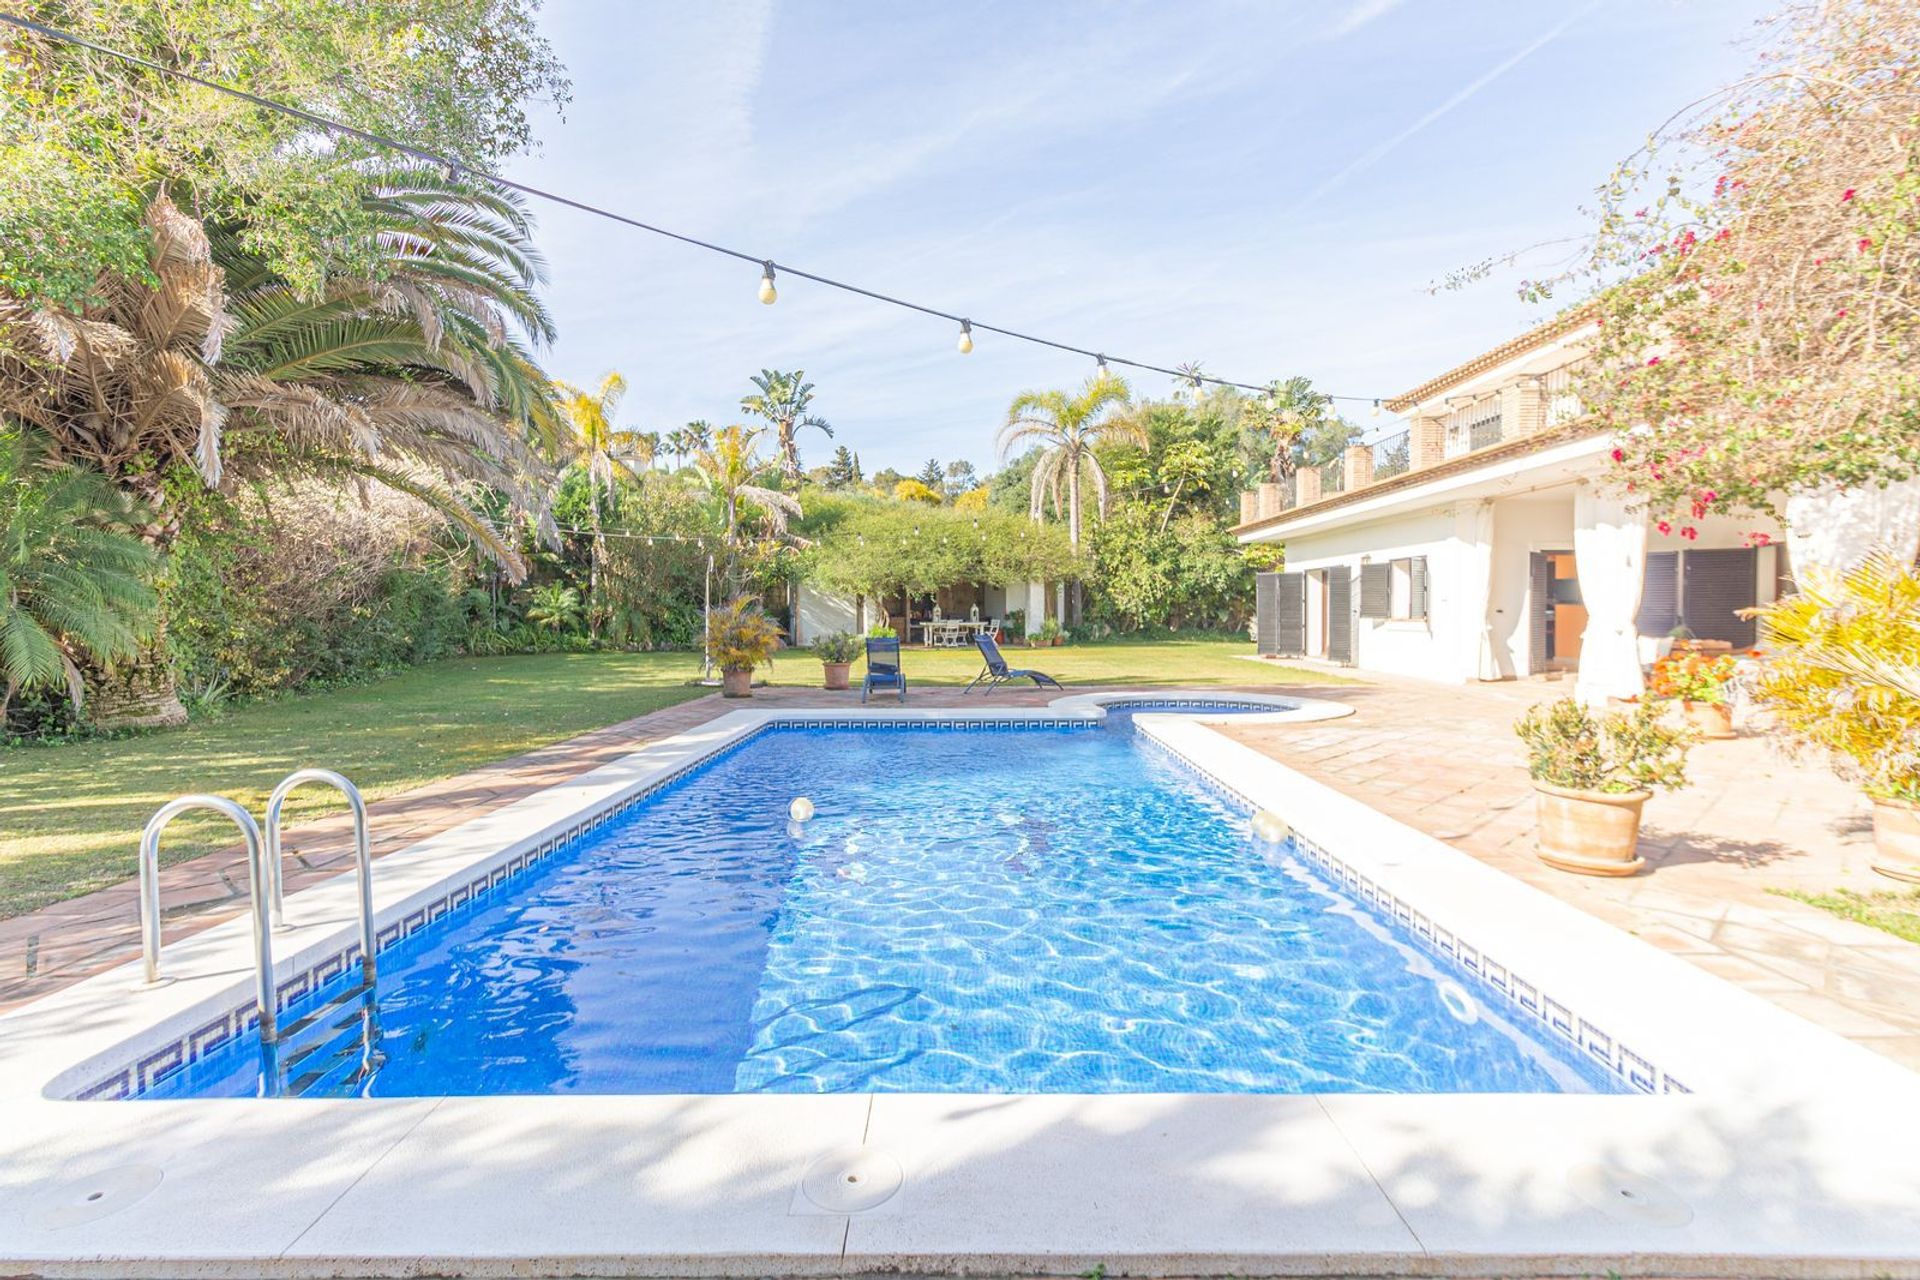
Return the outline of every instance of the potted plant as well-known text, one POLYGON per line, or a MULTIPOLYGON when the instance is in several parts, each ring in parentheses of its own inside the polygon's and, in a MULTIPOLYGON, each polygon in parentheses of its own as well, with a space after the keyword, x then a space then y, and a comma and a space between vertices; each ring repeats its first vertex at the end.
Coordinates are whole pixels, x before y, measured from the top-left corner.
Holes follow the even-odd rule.
POLYGON ((1808 574, 1798 593, 1757 610, 1767 655, 1755 691, 1756 702, 1774 713, 1781 729, 1801 748, 1820 751, 1846 775, 1857 781, 1873 805, 1876 871, 1896 879, 1920 883, 1920 577, 1892 555, 1873 556, 1843 576, 1808 574))
POLYGON ((781 641, 781 632, 752 597, 740 596, 711 614, 707 640, 707 656, 722 672, 724 697, 735 698, 750 697, 752 672, 760 663, 768 662, 781 641))
POLYGON ((1043 621, 1039 629, 1030 638, 1031 643, 1039 647, 1055 647, 1064 641, 1066 634, 1056 619, 1048 618, 1043 621))
POLYGON ((844 691, 850 689, 850 666, 861 650, 861 641, 849 633, 835 632, 818 637, 810 648, 823 665, 824 688, 830 691, 844 691))
POLYGON ((1629 712, 1596 713, 1571 698, 1532 706, 1514 727, 1527 748, 1528 770, 1536 792, 1540 858, 1553 867, 1584 874, 1618 876, 1635 874, 1645 864, 1636 851, 1643 807, 1655 787, 1674 788, 1684 785, 1684 760, 1689 737, 1685 730, 1663 722, 1652 703, 1641 703, 1629 712))
POLYGON ((1680 702, 1684 720, 1699 737, 1710 739, 1728 739, 1734 737, 1730 696, 1732 682, 1737 672, 1736 660, 1729 654, 1711 654, 1696 652, 1676 652, 1654 663, 1648 689, 1656 698, 1680 702))

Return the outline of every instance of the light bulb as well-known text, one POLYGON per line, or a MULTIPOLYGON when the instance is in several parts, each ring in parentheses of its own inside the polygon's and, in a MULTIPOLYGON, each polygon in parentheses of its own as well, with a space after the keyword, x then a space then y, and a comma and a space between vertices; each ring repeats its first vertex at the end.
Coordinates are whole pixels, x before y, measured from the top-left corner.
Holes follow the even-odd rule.
POLYGON ((1096 357, 1097 364, 1095 376, 1096 381, 1102 380, 1110 376, 1110 372, 1104 355, 1100 355, 1096 357))
POLYGON ((962 354, 970 354, 974 347, 971 331, 970 322, 963 319, 956 349, 962 354))
POLYGON ((1374 399, 1372 403, 1372 416, 1377 418, 1380 414, 1382 405, 1380 399, 1374 399))
POLYGON ((760 302, 766 305, 771 305, 775 303, 778 296, 774 281, 775 274, 773 265, 770 260, 763 264, 763 277, 758 290, 758 297, 760 302))

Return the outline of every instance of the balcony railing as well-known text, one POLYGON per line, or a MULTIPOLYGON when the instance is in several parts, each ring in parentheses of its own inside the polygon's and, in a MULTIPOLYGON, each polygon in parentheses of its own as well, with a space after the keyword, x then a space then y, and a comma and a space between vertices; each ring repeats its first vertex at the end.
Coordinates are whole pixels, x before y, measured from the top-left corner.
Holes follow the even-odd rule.
POLYGON ((1405 473, 1411 467, 1411 431, 1404 430, 1373 443, 1373 477, 1376 481, 1405 473))
POLYGON ((1543 426, 1550 428, 1581 417, 1585 411, 1574 389, 1580 366, 1576 364, 1560 367, 1541 376, 1540 385, 1543 404, 1543 426))
POLYGON ((1446 455, 1450 457, 1484 448, 1497 443, 1503 438, 1502 404, 1500 396, 1494 395, 1454 409, 1444 419, 1446 455))

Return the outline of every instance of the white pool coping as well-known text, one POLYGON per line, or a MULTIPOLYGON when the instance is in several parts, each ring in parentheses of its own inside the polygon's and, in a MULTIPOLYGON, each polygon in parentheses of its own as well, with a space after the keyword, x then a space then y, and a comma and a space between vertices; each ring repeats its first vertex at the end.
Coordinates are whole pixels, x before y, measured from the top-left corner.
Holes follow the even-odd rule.
MULTIPOLYGON (((1103 1095, 566 1096, 421 1099, 131 1102, 62 1100, 145 1044, 180 1036, 251 991, 246 920, 228 921, 166 948, 166 985, 141 989, 132 963, 0 1017, 0 1275, 702 1275, 1081 1272, 1103 1263, 1110 1274, 1622 1274, 1920 1276, 1920 1077, 1639 941, 1206 727, 1204 715, 1146 713, 1140 729, 1217 784, 1274 811, 1399 915, 1466 941, 1694 1091, 1659 1095, 1103 1095), (861 1212, 830 1212, 801 1193, 802 1179, 852 1157, 903 1178, 897 1194, 861 1212)), ((376 909, 386 927, 489 868, 504 865, 772 723, 1089 721, 1115 701, 1272 701, 1276 723, 1350 713, 1335 703, 1198 691, 1064 697, 1043 708, 736 711, 388 856, 376 863, 376 909)), ((350 874, 292 896, 275 955, 283 980, 338 952, 354 934, 350 874)))

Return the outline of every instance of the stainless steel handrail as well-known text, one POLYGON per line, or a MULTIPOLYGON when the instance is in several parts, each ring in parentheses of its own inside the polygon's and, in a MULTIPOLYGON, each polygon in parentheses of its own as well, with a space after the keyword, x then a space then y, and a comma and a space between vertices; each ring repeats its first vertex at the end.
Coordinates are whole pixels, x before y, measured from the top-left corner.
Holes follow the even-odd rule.
POLYGON ((140 900, 145 977, 149 985, 160 981, 161 919, 159 883, 159 849, 162 832, 176 816, 193 809, 208 809, 225 815, 240 828, 247 852, 251 914, 256 968, 256 996, 262 1040, 270 1044, 276 1036, 275 996, 264 851, 260 828, 245 808, 223 797, 203 793, 178 797, 162 806, 147 823, 141 838, 139 854, 140 900))
POLYGON ((354 784, 336 771, 306 767, 287 775, 272 792, 266 811, 265 853, 273 923, 282 927, 285 923, 281 829, 284 804, 291 791, 305 783, 321 783, 337 788, 347 799, 353 816, 361 930, 362 971, 365 982, 374 982, 376 944, 372 896, 369 830, 365 802, 354 784))

